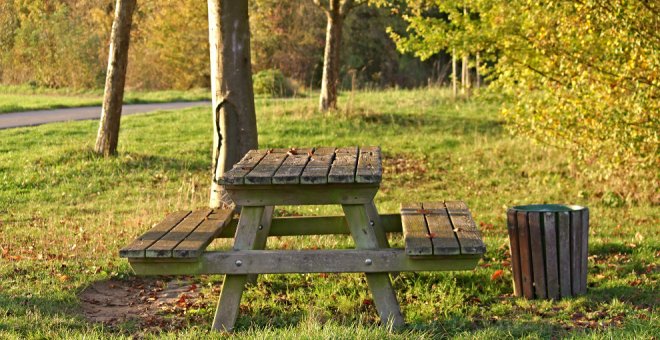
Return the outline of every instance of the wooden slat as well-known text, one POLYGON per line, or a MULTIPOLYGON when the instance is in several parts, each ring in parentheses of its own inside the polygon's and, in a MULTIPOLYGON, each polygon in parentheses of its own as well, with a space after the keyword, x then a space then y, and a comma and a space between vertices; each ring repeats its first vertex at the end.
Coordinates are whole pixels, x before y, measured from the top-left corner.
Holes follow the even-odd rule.
POLYGON ((298 155, 289 155, 285 160, 280 167, 272 177, 272 184, 300 184, 300 177, 310 157, 306 154, 298 155))
POLYGON ((283 153, 273 153, 271 152, 266 155, 259 163, 256 167, 245 176, 244 183, 247 184, 272 184, 272 177, 276 172, 280 166, 285 160, 289 154, 283 153))
POLYGON ((481 233, 478 230, 469 210, 467 205, 461 201, 447 201, 445 204, 457 238, 459 243, 462 254, 483 254, 486 250, 483 242, 481 233))
POLYGON ((587 292, 587 284, 588 262, 588 240, 589 218, 589 210, 590 209, 586 208, 581 211, 582 215, 582 235, 581 260, 581 277, 580 294, 583 294, 587 292))
POLYGON ((418 203, 402 203, 401 206, 402 211, 401 215, 405 246, 406 253, 411 256, 429 255, 433 255, 433 245, 429 236, 429 233, 424 215, 418 212, 414 212, 410 213, 406 212, 412 209, 417 210, 422 210, 422 204, 418 203))
POLYGON ((568 212, 559 212, 558 214, 558 243, 559 247, 558 251, 559 257, 559 268, 560 290, 561 297, 571 297, 571 281, 570 274, 571 276, 570 245, 570 216, 568 212))
POLYGON ((547 293, 545 271, 545 262, 543 256, 543 245, 541 225, 541 212, 529 212, 528 217, 530 233, 530 239, 533 270, 534 283, 535 293, 537 298, 546 299, 547 297, 547 293))
POLYGON ((314 148, 298 148, 293 147, 289 148, 276 148, 268 150, 267 151, 271 153, 286 153, 290 155, 307 155, 311 154, 314 150, 314 148))
POLYGON ((557 248, 557 239, 556 220, 554 212, 546 212, 543 216, 543 225, 545 240, 544 244, 545 248, 546 277, 548 296, 549 298, 557 300, 560 296, 559 287, 559 274, 557 248))
POLYGON ((156 225, 144 234, 119 251, 120 257, 129 258, 143 258, 145 255, 145 250, 157 241, 184 219, 184 218, 190 214, 190 211, 177 211, 166 216, 164 220, 156 225))
POLYGON ((352 155, 357 155, 358 153, 358 147, 356 146, 353 146, 349 147, 341 147, 336 149, 335 152, 335 153, 338 157, 343 154, 352 155))
POLYGON ((520 258, 520 254, 519 250, 520 248, 518 240, 517 217, 517 212, 513 209, 509 209, 507 212, 507 222, 509 237, 510 244, 511 262, 513 275, 514 285, 514 294, 519 297, 522 296, 522 278, 520 258))
POLYGON ((460 254, 460 247, 452 227, 444 202, 423 202, 422 205, 423 210, 426 211, 425 216, 429 232, 433 246, 433 255, 447 255, 460 254))
POLYGON ((334 153, 332 154, 323 155, 319 155, 313 154, 302 173, 300 177, 300 184, 325 184, 329 181, 327 177, 332 163, 334 158, 334 153))
POLYGON ((183 240, 211 213, 211 209, 200 210, 194 211, 173 228, 165 235, 148 248, 145 250, 145 257, 150 258, 172 257, 172 250, 183 240))
POLYGON ((570 266, 571 270, 571 290, 573 295, 577 295, 581 290, 580 284, 581 278, 581 262, 580 257, 581 253, 582 223, 581 213, 578 211, 571 211, 570 216, 571 228, 570 232, 571 264, 570 266))
POLYGON ((517 221, 518 237, 521 265, 522 289, 524 298, 533 299, 534 297, 533 279, 532 268, 531 254, 527 213, 523 211, 517 211, 517 221))
POLYGON ((374 273, 471 270, 475 268, 480 258, 478 255, 456 255, 446 256, 412 257, 406 254, 403 249, 390 248, 374 250, 356 249, 334 250, 252 250, 230 251, 208 251, 203 254, 199 262, 186 262, 174 259, 166 259, 154 261, 132 259, 130 264, 138 275, 189 275, 212 274, 275 274, 298 273, 338 273, 359 272, 374 273), (366 265, 365 259, 371 259, 371 265, 366 265), (236 261, 241 261, 242 265, 236 267, 236 261))
POLYGON ((221 184, 232 184, 230 185, 243 184, 244 182, 244 177, 253 170, 264 157, 268 152, 265 150, 250 150, 232 169, 222 175, 221 184))
POLYGON ((313 154, 317 156, 328 155, 334 155, 335 153, 336 148, 334 147, 316 147, 313 154))
POLYGON ((357 147, 353 147, 351 148, 341 148, 337 149, 336 155, 328 175, 328 183, 355 183, 355 174, 357 165, 358 153, 357 147))
POLYGON ((356 171, 356 183, 380 183, 382 177, 382 173, 381 152, 379 147, 363 147, 360 146, 358 163, 356 171))
POLYGON ((179 244, 173 249, 173 257, 178 258, 194 258, 199 257, 207 246, 221 233, 223 228, 232 220, 233 210, 229 209, 219 209, 213 211, 200 225, 179 244))

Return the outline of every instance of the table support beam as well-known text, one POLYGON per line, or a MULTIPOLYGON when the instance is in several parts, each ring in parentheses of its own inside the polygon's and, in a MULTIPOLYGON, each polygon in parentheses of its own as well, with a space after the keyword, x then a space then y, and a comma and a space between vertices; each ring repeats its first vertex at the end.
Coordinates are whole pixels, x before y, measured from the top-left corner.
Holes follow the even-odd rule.
MULTIPOLYGON (((404 322, 396 296, 390 281, 389 274, 385 273, 366 273, 367 281, 382 323, 397 328, 403 326, 404 322)), ((369 217, 374 215, 368 212, 372 209, 376 209, 369 206, 371 203, 356 205, 342 205, 348 224, 351 234, 358 249, 381 249, 382 239, 379 243, 379 238, 377 234, 375 225, 369 217)))
MULTIPOLYGON (((213 323, 213 330, 232 332, 237 318, 242 295, 248 276, 246 275, 226 275, 224 280, 222 289, 213 323)), ((253 249, 258 238, 259 226, 266 207, 261 206, 259 207, 243 207, 241 213, 235 237, 233 250, 246 250, 253 249)))

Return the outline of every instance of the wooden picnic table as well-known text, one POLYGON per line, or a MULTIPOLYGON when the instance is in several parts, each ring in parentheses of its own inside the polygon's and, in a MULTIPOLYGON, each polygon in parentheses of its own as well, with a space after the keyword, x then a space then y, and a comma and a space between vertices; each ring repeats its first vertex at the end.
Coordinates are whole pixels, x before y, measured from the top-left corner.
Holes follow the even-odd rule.
POLYGON ((238 221, 232 219, 229 210, 204 210, 173 213, 164 221, 120 251, 120 255, 129 259, 136 273, 146 275, 183 274, 226 274, 213 324, 213 329, 232 331, 238 314, 242 293, 250 275, 273 273, 331 273, 364 272, 377 310, 382 322, 397 327, 403 325, 404 321, 389 276, 389 272, 473 269, 485 250, 481 237, 466 205, 462 202, 403 203, 401 214, 380 215, 373 201, 382 180, 382 155, 379 147, 321 147, 316 148, 251 150, 229 171, 224 174, 221 181, 233 201, 242 208, 238 221), (264 250, 268 236, 334 234, 352 235, 356 249, 296 250, 264 250), (344 216, 300 217, 273 218, 274 207, 278 205, 327 205, 341 204, 344 216), (233 237, 235 242, 231 251, 204 251, 215 237, 233 237), (405 236, 406 249, 389 248, 386 232, 403 232, 405 236))

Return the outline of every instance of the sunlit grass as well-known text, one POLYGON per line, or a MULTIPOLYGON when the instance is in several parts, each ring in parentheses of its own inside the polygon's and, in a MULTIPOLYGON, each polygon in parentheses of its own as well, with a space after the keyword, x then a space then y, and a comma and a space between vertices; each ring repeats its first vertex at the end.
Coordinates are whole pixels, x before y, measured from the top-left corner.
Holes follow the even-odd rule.
MULTIPOLYGON (((567 155, 508 135, 497 112, 498 102, 452 100, 445 90, 364 92, 342 96, 339 111, 323 114, 316 112, 317 98, 257 100, 260 147, 339 145, 381 145, 385 156, 383 185, 375 200, 381 212, 397 212, 401 201, 459 199, 467 202, 485 238, 488 251, 476 271, 398 275, 393 282, 409 326, 399 333, 390 334, 375 325, 378 316, 373 306, 363 303, 369 296, 363 275, 267 275, 244 294, 237 336, 251 338, 296 337, 373 338, 441 338, 558 337, 562 336, 647 338, 660 336, 657 317, 660 244, 660 208, 644 203, 611 207, 603 197, 603 188, 585 182, 568 165, 567 155), (512 297, 511 273, 505 263, 508 259, 505 213, 509 205, 549 202, 582 204, 591 208, 589 294, 560 301, 528 301, 512 297), (490 281, 493 271, 504 268, 504 279, 490 281)), ((133 325, 114 330, 87 323, 82 317, 76 293, 95 281, 132 276, 128 262, 118 258, 117 250, 173 210, 205 207, 208 197, 212 127, 208 111, 198 108, 124 117, 118 156, 104 160, 91 153, 98 124, 90 120, 0 131, 0 337, 102 337, 144 334, 133 325)), ((185 314, 189 324, 179 333, 159 334, 173 338, 204 338, 213 316, 220 276, 197 278, 206 296, 206 306, 185 314)), ((351 246, 349 237, 321 237, 269 239, 269 246, 297 248, 351 246)), ((290 211, 307 214, 340 213, 339 207, 284 207, 290 211)), ((392 241, 401 246, 400 237, 392 241)))

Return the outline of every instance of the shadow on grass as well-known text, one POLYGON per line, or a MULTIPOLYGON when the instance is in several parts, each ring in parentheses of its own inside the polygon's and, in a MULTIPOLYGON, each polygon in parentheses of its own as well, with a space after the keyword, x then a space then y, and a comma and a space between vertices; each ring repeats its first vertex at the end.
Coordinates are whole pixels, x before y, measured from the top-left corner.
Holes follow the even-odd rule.
POLYGON ((600 243, 596 244, 589 244, 589 255, 597 255, 599 256, 617 254, 617 253, 626 254, 633 254, 633 248, 629 247, 622 243, 600 243))
POLYGON ((378 126, 379 128, 388 127, 400 128, 430 126, 441 127, 448 132, 467 133, 473 133, 493 135, 498 135, 503 133, 504 122, 496 119, 487 119, 484 117, 477 117, 473 118, 467 117, 459 117, 448 115, 432 115, 410 114, 401 113, 399 114, 363 114, 354 117, 365 123, 378 126))

